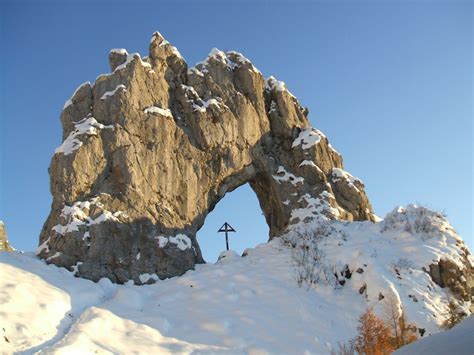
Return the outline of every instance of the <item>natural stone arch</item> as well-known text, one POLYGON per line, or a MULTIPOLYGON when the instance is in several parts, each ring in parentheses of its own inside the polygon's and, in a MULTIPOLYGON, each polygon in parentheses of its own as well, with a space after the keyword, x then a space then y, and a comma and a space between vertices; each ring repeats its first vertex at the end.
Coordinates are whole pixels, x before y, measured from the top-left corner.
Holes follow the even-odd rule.
POLYGON ((138 283, 151 282, 155 279, 179 275, 203 261, 195 233, 203 224, 206 216, 226 193, 248 182, 257 196, 270 229, 270 238, 277 237, 289 228, 314 218, 357 220, 373 219, 373 215, 361 181, 342 170, 342 158, 331 146, 323 133, 310 127, 306 111, 282 83, 271 77, 265 81, 260 72, 241 53, 213 50, 206 60, 189 69, 181 55, 159 33, 155 33, 150 44, 150 56, 142 58, 137 54, 129 54, 124 50, 112 50, 109 57, 112 73, 99 76, 93 85, 86 83, 80 86, 65 106, 61 116, 63 128, 63 144, 55 151, 50 168, 51 188, 53 199, 51 212, 42 230, 38 255, 50 263, 76 270, 78 276, 95 280, 106 277, 117 283, 132 279, 138 283))

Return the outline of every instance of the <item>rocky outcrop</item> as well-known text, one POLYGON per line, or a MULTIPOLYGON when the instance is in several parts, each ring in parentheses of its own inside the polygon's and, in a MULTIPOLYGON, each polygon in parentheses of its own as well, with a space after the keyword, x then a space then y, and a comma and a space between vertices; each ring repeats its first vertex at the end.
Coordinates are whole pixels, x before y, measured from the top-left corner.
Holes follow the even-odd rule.
POLYGON ((1 220, 0 223, 0 251, 12 251, 13 249, 10 245, 8 240, 5 226, 3 222, 1 220))
POLYGON ((112 50, 109 56, 111 73, 99 76, 94 84, 86 83, 80 86, 67 102, 61 115, 63 130, 63 143, 55 152, 49 169, 53 199, 51 211, 41 233, 38 255, 50 263, 76 270, 76 275, 94 280, 104 277, 120 283, 132 279, 138 284, 181 274, 203 261, 196 236, 207 215, 225 194, 246 183, 255 191, 270 229, 270 238, 277 237, 289 228, 315 218, 354 220, 371 220, 375 219, 362 182, 343 170, 342 156, 332 148, 324 134, 310 126, 306 110, 281 82, 272 77, 266 80, 247 58, 236 52, 223 52, 213 48, 206 60, 189 69, 177 49, 169 44, 159 33, 154 33, 150 45, 149 56, 143 58, 122 49, 112 50))
POLYGON ((422 206, 410 205, 406 207, 397 207, 385 217, 381 224, 381 232, 386 233, 395 232, 399 238, 405 238, 410 235, 424 243, 418 247, 417 254, 425 253, 427 248, 434 252, 438 248, 444 248, 435 253, 435 258, 431 257, 431 263, 424 265, 422 269, 429 274, 434 283, 443 288, 448 288, 456 299, 462 301, 470 301, 474 290, 474 260, 463 240, 457 234, 454 229, 449 223, 445 215, 422 206), (402 230, 406 235, 400 234, 402 230))
POLYGON ((470 264, 466 254, 465 268, 461 268, 453 262, 446 259, 442 259, 437 263, 429 265, 429 273, 434 282, 441 287, 448 287, 458 300, 459 299, 466 301, 470 301, 474 287, 473 277, 474 273, 474 268, 470 264))

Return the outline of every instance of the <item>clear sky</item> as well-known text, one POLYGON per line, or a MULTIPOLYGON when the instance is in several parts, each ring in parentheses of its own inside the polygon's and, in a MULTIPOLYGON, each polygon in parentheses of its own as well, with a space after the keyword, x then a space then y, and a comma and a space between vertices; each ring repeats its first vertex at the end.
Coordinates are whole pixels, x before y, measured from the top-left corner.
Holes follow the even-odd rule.
MULTIPOLYGON (((273 75, 286 82, 288 87, 309 110, 312 124, 327 134, 333 146, 343 155, 346 169, 363 180, 376 213, 382 216, 398 205, 417 202, 446 212, 452 224, 473 250, 473 173, 472 144, 473 54, 472 1, 462 1, 281 1, 142 1, 2 0, 0 4, 1 27, 0 134, 1 158, 0 220, 4 220, 13 246, 27 251, 36 248, 41 227, 49 212, 51 200, 47 169, 54 150, 61 142, 60 111, 78 85, 109 71, 107 56, 111 48, 125 48, 147 54, 149 39, 156 29, 179 49, 190 65, 205 58, 212 47, 243 52, 266 76, 273 75)), ((212 261, 224 247, 223 237, 215 233, 225 219, 239 231, 231 237, 231 246, 239 251, 264 241, 268 232, 256 198, 249 186, 244 186, 225 197, 209 217, 198 236, 206 258, 212 261)))

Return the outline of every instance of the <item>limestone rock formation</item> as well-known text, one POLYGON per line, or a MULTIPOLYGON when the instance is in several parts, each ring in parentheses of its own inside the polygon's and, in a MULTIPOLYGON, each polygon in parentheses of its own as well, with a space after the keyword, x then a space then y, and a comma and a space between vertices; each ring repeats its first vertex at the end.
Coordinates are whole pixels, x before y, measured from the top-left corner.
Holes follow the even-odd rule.
POLYGON ((434 282, 441 287, 448 287, 457 299, 467 301, 471 300, 474 288, 474 279, 473 281, 474 270, 468 261, 468 252, 465 248, 465 263, 464 261, 465 268, 461 268, 450 260, 442 259, 437 263, 431 264, 429 266, 429 273, 434 282))
POLYGON ((12 251, 13 249, 10 245, 8 240, 5 226, 3 222, 1 220, 0 223, 0 251, 12 251))
POLYGON ((154 33, 150 44, 149 56, 142 58, 123 49, 112 50, 109 59, 112 72, 98 77, 94 84, 86 83, 80 86, 67 102, 61 115, 63 130, 63 143, 55 152, 49 169, 53 199, 51 211, 41 233, 37 254, 48 262, 75 270, 77 276, 95 280, 106 277, 119 284, 132 279, 139 284, 181 274, 203 261, 196 236, 207 215, 225 194, 248 182, 255 192, 270 229, 270 238, 278 237, 288 229, 314 218, 353 220, 375 220, 362 182, 344 171, 341 155, 332 148, 324 134, 310 126, 306 110, 281 82, 272 77, 266 80, 250 61, 241 54, 213 49, 206 60, 189 69, 177 49, 169 44, 159 33, 154 33))

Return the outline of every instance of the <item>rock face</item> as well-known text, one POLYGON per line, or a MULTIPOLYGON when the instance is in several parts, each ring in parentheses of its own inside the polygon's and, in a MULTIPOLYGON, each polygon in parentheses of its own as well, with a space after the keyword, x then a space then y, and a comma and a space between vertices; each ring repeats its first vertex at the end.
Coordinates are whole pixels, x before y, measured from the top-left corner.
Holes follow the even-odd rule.
POLYGON ((80 86, 67 102, 61 115, 63 130, 63 143, 55 152, 49 169, 53 199, 51 212, 41 232, 38 255, 50 263, 76 270, 77 276, 95 280, 106 277, 119 284, 132 279, 138 284, 181 274, 203 261, 196 236, 207 215, 227 193, 248 182, 255 192, 270 229, 270 238, 277 237, 289 228, 314 218, 353 220, 375 220, 362 182, 343 170, 342 157, 332 148, 324 134, 310 126, 306 110, 287 89, 284 83, 272 77, 266 80, 247 58, 236 52, 223 52, 213 48, 206 60, 189 69, 177 50, 158 33, 154 33, 150 45, 149 56, 143 58, 122 49, 112 50, 109 57, 112 72, 98 77, 94 84, 86 83, 80 86))
POLYGON ((0 223, 0 251, 11 251, 13 250, 9 243, 7 236, 6 229, 4 224, 1 220, 0 223))
POLYGON ((448 287, 457 299, 467 301, 471 300, 473 289, 474 291, 474 281, 473 279, 474 271, 467 259, 469 254, 465 253, 465 268, 461 269, 458 265, 449 260, 441 259, 438 263, 429 265, 429 273, 434 282, 441 287, 448 287))

